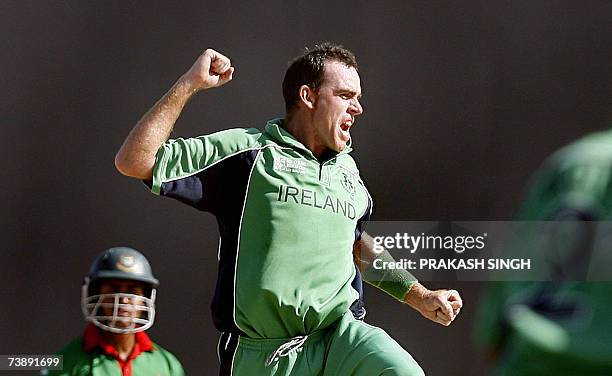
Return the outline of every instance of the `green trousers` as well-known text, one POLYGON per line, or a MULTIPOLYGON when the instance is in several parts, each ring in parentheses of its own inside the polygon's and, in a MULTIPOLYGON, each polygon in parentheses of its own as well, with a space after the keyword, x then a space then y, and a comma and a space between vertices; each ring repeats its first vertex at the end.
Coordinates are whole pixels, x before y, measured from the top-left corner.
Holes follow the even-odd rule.
POLYGON ((307 336, 284 339, 253 339, 245 337, 222 335, 220 342, 221 375, 246 376, 285 376, 289 375, 318 376, 333 376, 424 375, 423 371, 414 359, 394 340, 383 330, 353 318, 351 313, 347 312, 335 325, 307 336))

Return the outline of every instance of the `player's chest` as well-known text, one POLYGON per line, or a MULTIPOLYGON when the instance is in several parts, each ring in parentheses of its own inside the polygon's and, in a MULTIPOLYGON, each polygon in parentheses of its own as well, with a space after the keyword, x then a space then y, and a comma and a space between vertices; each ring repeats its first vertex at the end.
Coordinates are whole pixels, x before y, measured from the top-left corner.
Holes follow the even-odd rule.
POLYGON ((303 157, 298 153, 291 151, 270 150, 259 154, 251 175, 249 191, 264 197, 273 205, 280 206, 297 210, 302 209, 315 212, 336 214, 351 220, 359 219, 368 208, 369 197, 364 184, 357 173, 342 165, 336 158, 321 162, 303 157))

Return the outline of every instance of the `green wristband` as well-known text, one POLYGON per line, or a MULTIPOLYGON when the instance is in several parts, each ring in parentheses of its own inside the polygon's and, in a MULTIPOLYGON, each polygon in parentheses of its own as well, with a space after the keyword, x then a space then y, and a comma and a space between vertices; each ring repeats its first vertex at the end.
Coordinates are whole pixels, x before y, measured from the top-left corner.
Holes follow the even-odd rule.
POLYGON ((384 265, 382 262, 392 262, 395 261, 388 252, 384 251, 374 259, 372 263, 367 267, 363 275, 363 279, 368 283, 380 289, 398 300, 403 302, 406 295, 418 280, 409 272, 403 269, 397 269, 375 268, 374 264, 384 265), (378 258, 381 262, 375 263, 378 258))

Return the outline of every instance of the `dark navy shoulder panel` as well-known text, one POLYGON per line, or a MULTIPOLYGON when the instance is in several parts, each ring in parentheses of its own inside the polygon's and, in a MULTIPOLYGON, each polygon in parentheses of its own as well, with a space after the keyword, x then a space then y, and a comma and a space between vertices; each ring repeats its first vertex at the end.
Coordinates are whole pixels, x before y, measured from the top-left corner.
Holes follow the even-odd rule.
POLYGON ((179 179, 162 183, 160 195, 175 199, 199 210, 208 211, 218 216, 228 212, 236 214, 232 209, 240 200, 240 208, 243 199, 249 174, 258 150, 255 149, 236 154, 196 174, 179 179))
MULTIPOLYGON (((199 210, 211 212, 217 219, 221 241, 219 253, 218 276, 211 308, 214 323, 217 329, 223 332, 239 332, 233 320, 234 305, 234 276, 238 245, 238 235, 243 205, 246 198, 248 183, 259 149, 250 149, 234 155, 196 174, 184 178, 162 183, 160 194, 180 201, 199 210)), ((213 246, 208 246, 206 250, 212 252, 217 248, 213 246)))

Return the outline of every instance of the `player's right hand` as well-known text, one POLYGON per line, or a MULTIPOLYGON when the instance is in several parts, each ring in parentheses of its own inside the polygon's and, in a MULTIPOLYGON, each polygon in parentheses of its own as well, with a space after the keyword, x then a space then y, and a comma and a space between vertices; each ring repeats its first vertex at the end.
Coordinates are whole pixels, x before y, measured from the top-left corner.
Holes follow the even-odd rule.
POLYGON ((229 58, 212 49, 206 49, 198 58, 193 65, 183 76, 183 80, 186 80, 194 90, 202 90, 221 86, 232 80, 234 69, 229 58))

